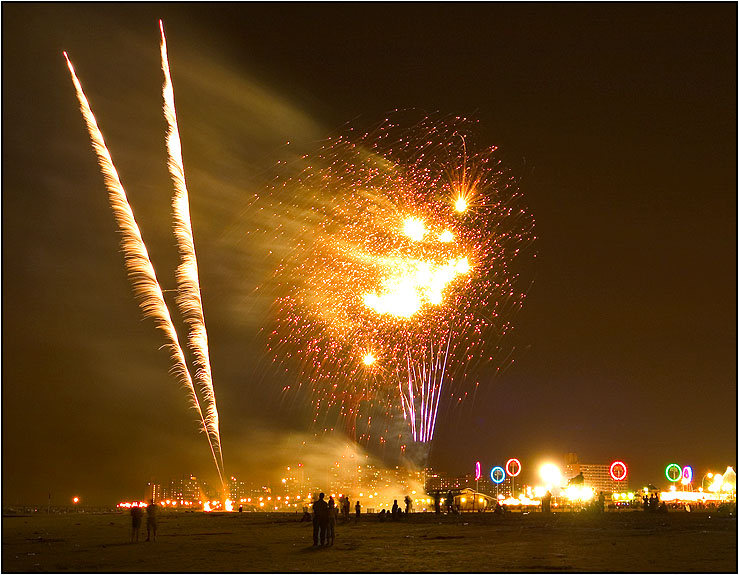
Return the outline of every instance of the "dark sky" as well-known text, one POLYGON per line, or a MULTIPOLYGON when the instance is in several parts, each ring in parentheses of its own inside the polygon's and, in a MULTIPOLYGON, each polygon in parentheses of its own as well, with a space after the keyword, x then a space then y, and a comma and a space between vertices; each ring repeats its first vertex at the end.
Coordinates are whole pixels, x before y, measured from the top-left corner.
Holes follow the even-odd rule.
POLYGON ((75 494, 102 504, 140 495, 145 481, 191 471, 209 477, 213 474, 204 438, 198 436, 182 392, 167 373, 168 361, 152 322, 142 321, 126 278, 112 216, 61 52, 69 51, 123 180, 163 288, 172 289, 176 256, 169 221, 170 192, 163 142, 157 19, 164 19, 180 124, 227 471, 244 477, 263 474, 309 432, 310 407, 280 394, 281 385, 265 367, 267 353, 258 333, 269 308, 253 291, 269 273, 244 237, 254 219, 247 202, 273 175, 276 162, 313 149, 348 123, 375 124, 396 107, 472 116, 480 122, 477 140, 500 148, 507 165, 520 177, 525 202, 537 221, 536 259, 520 271, 532 283, 525 308, 515 319, 516 365, 498 379, 485 376, 475 402, 441 415, 430 464, 455 472, 469 472, 478 458, 486 468, 517 455, 525 465, 572 450, 586 462, 628 461, 634 485, 660 481, 666 463, 692 464, 698 473, 736 463, 737 4, 242 4, 214 5, 2 4, 3 498, 5 502, 45 501, 49 488, 60 503, 75 494))

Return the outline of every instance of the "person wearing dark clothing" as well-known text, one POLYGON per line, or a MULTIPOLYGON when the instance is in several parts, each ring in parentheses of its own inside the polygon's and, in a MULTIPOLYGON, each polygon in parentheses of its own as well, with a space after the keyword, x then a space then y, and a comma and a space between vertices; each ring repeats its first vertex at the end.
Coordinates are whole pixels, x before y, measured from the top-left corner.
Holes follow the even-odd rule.
POLYGON ((328 504, 328 522, 327 545, 334 545, 336 519, 338 514, 338 510, 335 506, 334 498, 330 498, 328 504))
POLYGON ((394 503, 392 507, 392 518, 395 522, 398 518, 398 514, 399 508, 397 501, 398 500, 394 500, 394 503))
POLYGON ((405 506, 405 513, 407 514, 409 513, 412 506, 412 501, 410 497, 407 494, 404 500, 405 506))
POLYGON ((358 523, 360 516, 361 508, 359 500, 358 499, 355 505, 355 510, 356 520, 358 523))
POLYGON ((436 492, 434 496, 434 501, 435 515, 439 515, 441 510, 440 507, 440 496, 439 492, 436 492))
POLYGON ((598 502, 598 511, 600 512, 604 512, 605 508, 605 495, 603 491, 599 491, 598 502))
POLYGON ((137 505, 131 507, 130 512, 132 521, 131 542, 138 542, 139 538, 140 530, 142 522, 143 513, 143 509, 137 505))
POLYGON ((146 508, 147 514, 147 541, 155 541, 157 532, 157 521, 158 511, 157 506, 151 498, 150 503, 146 508))
POLYGON ((380 522, 384 522, 386 517, 386 511, 384 508, 379 514, 379 520, 380 522))
POLYGON ((328 510, 328 505, 324 499, 326 494, 320 492, 318 500, 313 503, 313 545, 318 546, 320 537, 320 544, 324 545, 326 541, 328 526, 329 515, 328 510))
POLYGON ((542 508, 542 512, 547 513, 551 513, 551 503, 552 495, 550 491, 547 491, 545 495, 542 497, 541 502, 542 508))

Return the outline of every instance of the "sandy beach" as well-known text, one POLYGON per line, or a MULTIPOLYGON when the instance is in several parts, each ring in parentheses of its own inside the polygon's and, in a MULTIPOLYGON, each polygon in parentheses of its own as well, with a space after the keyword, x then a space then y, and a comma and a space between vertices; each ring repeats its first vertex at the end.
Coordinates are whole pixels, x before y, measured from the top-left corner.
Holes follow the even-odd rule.
POLYGON ((359 522, 339 523, 334 547, 312 548, 312 524, 299 522, 299 516, 283 514, 239 514, 167 513, 161 517, 157 542, 145 542, 145 526, 140 543, 130 544, 130 517, 126 514, 88 514, 3 516, 2 572, 400 572, 405 571, 508 572, 586 571, 603 572, 737 572, 737 518, 722 514, 673 512, 664 515, 635 512, 598 515, 565 513, 497 516, 474 514, 438 517, 432 514, 414 514, 400 522, 379 522, 377 516, 363 516, 359 522))

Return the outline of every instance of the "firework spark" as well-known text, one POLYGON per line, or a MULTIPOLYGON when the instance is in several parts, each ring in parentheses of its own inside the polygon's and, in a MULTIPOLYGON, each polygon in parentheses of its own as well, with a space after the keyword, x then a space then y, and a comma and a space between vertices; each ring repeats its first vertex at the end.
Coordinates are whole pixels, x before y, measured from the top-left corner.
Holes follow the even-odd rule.
POLYGON ((307 166, 301 175, 272 190, 284 223, 278 228, 301 230, 293 253, 284 259, 277 275, 288 292, 276 301, 277 325, 269 341, 278 360, 299 359, 298 382, 311 384, 317 413, 337 407, 353 426, 362 406, 381 407, 389 416, 395 408, 401 410, 415 442, 432 440, 441 398, 454 396, 454 382, 463 397, 463 383, 478 360, 492 360, 499 340, 510 327, 509 313, 521 306, 525 295, 515 289, 510 263, 532 239, 533 219, 514 205, 518 195, 513 181, 494 158, 494 148, 470 156, 467 147, 469 124, 461 118, 449 121, 426 118, 408 131, 390 121, 360 138, 339 138, 325 146, 318 155, 305 158, 307 166))
POLYGON ((181 262, 176 271, 178 290, 177 303, 184 320, 189 328, 188 345, 192 352, 195 369, 194 378, 205 401, 205 411, 209 437, 219 457, 222 471, 223 463, 219 429, 219 421, 212 379, 207 337, 199 281, 198 268, 190 217, 189 204, 174 98, 173 86, 171 81, 166 42, 162 21, 160 21, 161 42, 160 46, 162 69, 164 75, 163 92, 163 110, 167 125, 166 144, 168 155, 168 167, 174 187, 173 206, 174 231, 180 255, 181 262))

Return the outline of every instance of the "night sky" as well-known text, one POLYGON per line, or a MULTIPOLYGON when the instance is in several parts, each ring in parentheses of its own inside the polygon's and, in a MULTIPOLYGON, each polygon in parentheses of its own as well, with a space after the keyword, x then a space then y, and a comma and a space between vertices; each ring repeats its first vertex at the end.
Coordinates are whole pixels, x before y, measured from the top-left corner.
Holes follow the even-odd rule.
POLYGON ((50 489, 56 503, 81 493, 85 502, 105 504, 143 495, 145 481, 193 472, 212 480, 214 472, 204 437, 200 437, 152 322, 142 321, 125 273, 114 222, 62 54, 69 52, 115 161, 164 290, 173 290, 177 258, 170 226, 170 198, 161 110, 158 18, 164 21, 178 112, 227 473, 264 478, 291 458, 292 448, 310 434, 311 406, 281 393, 259 330, 269 319, 269 298, 258 294, 271 269, 246 234, 256 219, 248 203, 274 176, 276 163, 314 150, 350 125, 371 126, 398 107, 478 119, 477 141, 499 146, 501 157, 519 178, 526 206, 536 219, 535 253, 519 269, 529 295, 507 343, 515 348, 515 365, 497 379, 482 370, 476 401, 441 413, 430 464, 455 473, 471 472, 478 458, 488 468, 515 456, 531 466, 541 458, 576 451, 583 462, 627 461, 634 486, 661 480, 666 463, 692 464, 698 474, 736 464, 737 4, 275 4, 183 5, 2 4, 2 232, 3 278, 2 449, 4 502, 44 502, 50 489))

